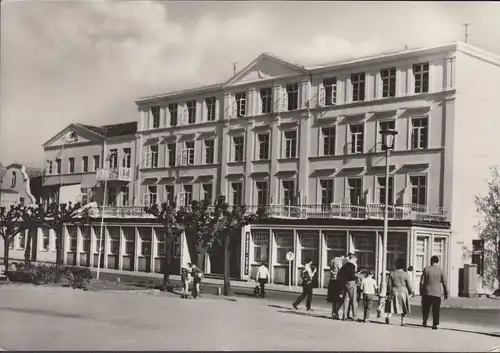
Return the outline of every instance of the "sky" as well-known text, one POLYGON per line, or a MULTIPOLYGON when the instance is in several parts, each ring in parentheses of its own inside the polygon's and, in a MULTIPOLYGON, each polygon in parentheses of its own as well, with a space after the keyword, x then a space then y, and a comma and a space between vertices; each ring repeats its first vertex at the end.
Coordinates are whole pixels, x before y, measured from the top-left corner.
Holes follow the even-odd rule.
POLYGON ((101 125, 138 120, 135 100, 140 97, 225 81, 233 74, 233 61, 241 69, 262 52, 268 52, 301 65, 320 64, 385 52, 440 44, 464 39, 464 23, 470 23, 468 43, 500 54, 500 3, 460 2, 314 2, 244 1, 240 2, 182 1, 83 1, 3 0, 1 13, 0 160, 4 165, 14 162, 43 168, 43 149, 41 145, 72 122, 101 125))

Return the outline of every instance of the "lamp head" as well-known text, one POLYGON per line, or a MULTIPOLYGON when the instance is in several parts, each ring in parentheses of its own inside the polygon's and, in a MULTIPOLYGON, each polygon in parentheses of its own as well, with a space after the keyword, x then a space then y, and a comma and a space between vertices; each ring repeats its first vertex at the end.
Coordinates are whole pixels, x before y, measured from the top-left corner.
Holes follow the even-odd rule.
POLYGON ((380 133, 382 137, 382 146, 383 150, 390 150, 394 149, 394 146, 395 138, 398 133, 396 130, 392 129, 385 129, 380 131, 380 133))

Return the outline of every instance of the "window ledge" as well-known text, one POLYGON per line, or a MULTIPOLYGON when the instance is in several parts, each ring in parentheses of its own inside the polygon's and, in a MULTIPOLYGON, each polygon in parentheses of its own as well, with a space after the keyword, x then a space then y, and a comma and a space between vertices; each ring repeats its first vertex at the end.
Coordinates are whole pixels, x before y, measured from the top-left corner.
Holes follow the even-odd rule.
POLYGON ((287 158, 289 157, 285 157, 283 158, 278 158, 277 160, 278 162, 293 161, 298 161, 299 159, 299 157, 295 157, 287 158))
POLYGON ((267 164, 271 162, 271 160, 270 159, 267 159, 263 160, 253 160, 252 163, 257 164, 267 164))
POLYGON ((227 165, 232 166, 243 165, 247 162, 245 161, 231 161, 233 162, 228 162, 227 165))

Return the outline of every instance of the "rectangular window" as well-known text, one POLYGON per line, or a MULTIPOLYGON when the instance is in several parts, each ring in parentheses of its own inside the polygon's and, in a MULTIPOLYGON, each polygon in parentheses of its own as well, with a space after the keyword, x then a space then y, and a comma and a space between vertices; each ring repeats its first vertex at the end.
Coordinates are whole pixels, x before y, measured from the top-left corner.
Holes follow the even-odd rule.
POLYGON ((205 100, 207 112, 207 121, 215 121, 216 119, 216 97, 209 97, 205 100))
POLYGON ((231 182, 232 194, 232 205, 242 205, 243 203, 243 183, 239 182, 233 182, 232 184, 231 182))
POLYGON ((253 262, 259 263, 262 262, 268 262, 269 258, 269 231, 252 230, 253 253, 253 262))
POLYGON ((168 109, 170 117, 170 126, 177 126, 178 122, 178 104, 176 103, 170 103, 172 104, 168 104, 168 109))
POLYGON ((396 68, 388 68, 390 69, 385 69, 381 70, 382 86, 382 97, 385 98, 391 97, 395 97, 396 93, 396 68))
POLYGON ((301 245, 301 258, 303 263, 308 260, 312 260, 312 265, 317 266, 319 262, 319 233, 309 233, 303 232, 299 237, 301 245))
POLYGON ((327 106, 336 104, 337 91, 336 86, 337 81, 336 77, 332 77, 334 78, 327 78, 323 80, 323 83, 325 91, 325 97, 324 104, 327 106))
POLYGON ((287 110, 290 111, 297 110, 298 108, 299 92, 297 83, 293 83, 295 84, 288 84, 286 87, 287 100, 288 100, 287 106, 287 110))
POLYGON ((415 64, 413 67, 413 72, 415 84, 415 93, 427 93, 429 90, 429 63, 421 63, 419 64, 415 64))
POLYGON ((194 100, 192 100, 187 102, 188 118, 188 124, 194 124, 196 121, 196 101, 194 100))
POLYGON ((26 232, 28 231, 23 231, 19 232, 19 238, 18 236, 19 245, 19 249, 25 249, 26 241, 26 232))
POLYGON ((187 156, 187 165, 194 165, 194 160, 195 154, 194 156, 195 150, 195 145, 194 141, 189 141, 191 142, 185 142, 185 148, 187 156))
POLYGON ((421 205, 425 206, 427 203, 427 179, 425 175, 421 175, 419 176, 410 176, 411 191, 412 199, 412 204, 417 205, 421 205))
POLYGON ((126 207, 129 206, 129 187, 121 187, 122 201, 122 206, 126 207))
POLYGON ((46 173, 49 175, 53 174, 53 161, 47 160, 46 167, 46 173))
POLYGON ((295 182, 292 180, 284 180, 283 182, 282 180, 283 190, 283 201, 285 206, 290 206, 295 204, 295 182))
POLYGON ((289 252, 293 252, 294 244, 293 236, 293 232, 287 231, 279 231, 275 233, 276 248, 277 252, 277 257, 276 262, 280 264, 287 264, 286 255, 289 252))
POLYGON ((264 114, 268 114, 272 113, 272 100, 273 102, 272 93, 272 88, 268 87, 269 88, 263 88, 260 90, 261 104, 261 113, 264 114))
POLYGON ((361 205, 362 203, 362 178, 358 177, 353 177, 355 178, 348 178, 348 189, 349 201, 351 205, 361 205))
POLYGON ((140 243, 141 251, 141 255, 144 256, 151 256, 151 229, 145 228, 140 228, 139 231, 140 238, 141 244, 140 243))
POLYGON ((94 155, 93 158, 93 171, 97 171, 97 170, 100 166, 100 156, 98 155, 94 155))
MULTIPOLYGON (((385 205, 385 181, 386 183, 385 177, 379 176, 381 177, 377 177, 377 186, 379 197, 379 203, 385 205)), ((393 176, 389 176, 388 200, 388 205, 394 205, 394 180, 393 176)))
POLYGON ((416 254, 415 271, 422 272, 424 268, 428 265, 427 260, 428 246, 428 242, 429 238, 425 237, 417 237, 417 240, 415 250, 416 254))
POLYGON ((176 143, 169 143, 168 145, 167 143, 168 157, 168 166, 170 167, 174 167, 176 163, 176 143))
POLYGON ((148 197, 149 205, 152 205, 157 204, 157 186, 155 185, 148 185, 148 197))
POLYGON ((62 174, 62 166, 61 159, 56 159, 56 173, 58 174, 62 174))
POLYGON ((133 256, 135 253, 135 228, 131 227, 123 227, 122 229, 124 234, 125 244, 125 255, 133 256))
POLYGON ((76 252, 77 246, 77 228, 75 227, 67 227, 67 229, 69 240, 69 248, 70 252, 76 252))
POLYGON ((246 93, 244 92, 239 92, 241 93, 236 93, 235 96, 237 112, 237 117, 242 117, 246 116, 246 93))
POLYGON ((157 256, 160 257, 165 256, 165 246, 166 232, 165 230, 160 228, 156 228, 155 230, 157 239, 157 256))
POLYGON ((172 206, 174 203, 174 186, 172 185, 165 185, 165 196, 166 200, 165 201, 168 205, 172 206))
POLYGON ((257 202, 258 206, 267 206, 268 204, 268 182, 266 181, 262 181, 260 182, 256 182, 257 196, 257 202))
POLYGON ((107 206, 114 207, 118 206, 117 205, 117 192, 115 188, 113 187, 108 187, 108 195, 107 206))
POLYGON ((323 142, 323 154, 324 156, 335 155, 336 132, 336 129, 333 125, 332 127, 326 127, 322 128, 323 142))
MULTIPOLYGON (((120 250, 120 228, 118 227, 108 227, 108 231, 110 243, 110 251, 112 255, 118 255, 120 250)), ((95 246, 96 248, 96 252, 100 251, 99 250, 99 233, 96 233, 97 237, 97 241, 95 246)), ((104 233, 103 235, 103 246, 104 244, 104 233)))
POLYGON ((183 186, 184 193, 183 194, 184 200, 184 204, 180 204, 187 207, 191 205, 192 201, 192 194, 193 186, 189 184, 187 184, 183 186))
POLYGON ((159 128, 160 124, 160 107, 156 106, 151 108, 152 124, 152 128, 159 128))
POLYGON ((244 136, 235 136, 234 138, 233 136, 234 152, 234 157, 233 161, 236 162, 240 162, 244 161, 244 136))
POLYGON ((351 77, 352 99, 353 102, 365 101, 365 73, 358 73, 356 74, 352 74, 351 77))
POLYGON ((50 229, 46 228, 42 228, 42 249, 46 251, 48 251, 50 248, 50 229))
POLYGON ((320 180, 321 192, 321 205, 329 205, 333 203, 334 197, 334 180, 332 179, 327 179, 325 180, 320 180))
POLYGON ((364 124, 354 124, 356 125, 351 125, 349 126, 350 130, 351 140, 351 153, 354 154, 360 154, 364 152, 364 124))
POLYGON ((118 166, 118 150, 116 149, 110 149, 109 156, 108 164, 110 169, 117 168, 118 166))
POLYGON ((269 133, 263 133, 258 135, 259 149, 259 160, 269 160, 269 133))
POLYGON ((375 243, 376 241, 375 232, 371 233, 363 233, 353 233, 354 242, 355 254, 358 259, 358 269, 365 269, 367 270, 375 268, 375 243))
POLYGON ((149 146, 149 157, 147 161, 147 167, 152 168, 157 168, 158 166, 158 156, 159 158, 158 149, 158 145, 151 145, 153 146, 149 146))
POLYGON ((205 164, 214 164, 214 156, 215 146, 215 142, 212 138, 211 140, 206 140, 204 141, 205 149, 205 164))
POLYGON ((428 118, 415 118, 411 120, 412 127, 412 131, 411 135, 412 149, 424 149, 428 148, 428 118))
POLYGON ((442 268, 444 268, 444 264, 445 246, 445 238, 441 238, 435 237, 433 241, 432 251, 432 255, 438 257, 439 261, 438 265, 442 268))
POLYGON ((291 131, 286 131, 284 132, 285 138, 285 158, 296 158, 297 154, 297 131, 295 130, 289 130, 291 131))
POLYGON ((70 157, 69 160, 69 173, 74 173, 75 171, 75 161, 74 157, 70 157))
POLYGON ((406 233, 397 233, 389 232, 387 239, 387 270, 394 270, 395 268, 396 260, 400 259, 404 259, 406 263, 406 257, 407 249, 407 240, 406 233))
POLYGON ((335 231, 327 231, 324 232, 327 251, 327 265, 330 266, 331 262, 334 257, 345 255, 347 248, 347 235, 345 232, 335 231))
POLYGON ((80 227, 82 238, 82 252, 88 253, 91 249, 90 243, 91 241, 91 227, 89 226, 82 226, 84 227, 80 227))
POLYGON ((209 183, 202 185, 203 193, 203 200, 204 200, 211 204, 213 200, 213 184, 209 183))
POLYGON ((82 156, 82 171, 85 173, 89 172, 88 171, 88 156, 84 156, 83 158, 82 156))
POLYGON ((125 168, 130 168, 131 166, 131 148, 125 148, 123 149, 122 166, 125 168))

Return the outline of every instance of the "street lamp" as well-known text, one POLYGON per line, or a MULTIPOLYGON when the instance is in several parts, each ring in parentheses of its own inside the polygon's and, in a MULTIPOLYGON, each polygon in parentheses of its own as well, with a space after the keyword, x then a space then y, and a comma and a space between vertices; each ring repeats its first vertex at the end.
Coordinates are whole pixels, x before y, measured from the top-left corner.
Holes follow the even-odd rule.
POLYGON ((382 262, 382 272, 381 287, 386 285, 387 258, 388 236, 388 226, 389 190, 389 162, 390 152, 394 147, 395 138, 398 133, 395 129, 384 129, 380 131, 382 139, 382 149, 385 150, 385 180, 384 195, 385 193, 384 202, 384 212, 383 235, 382 262))

